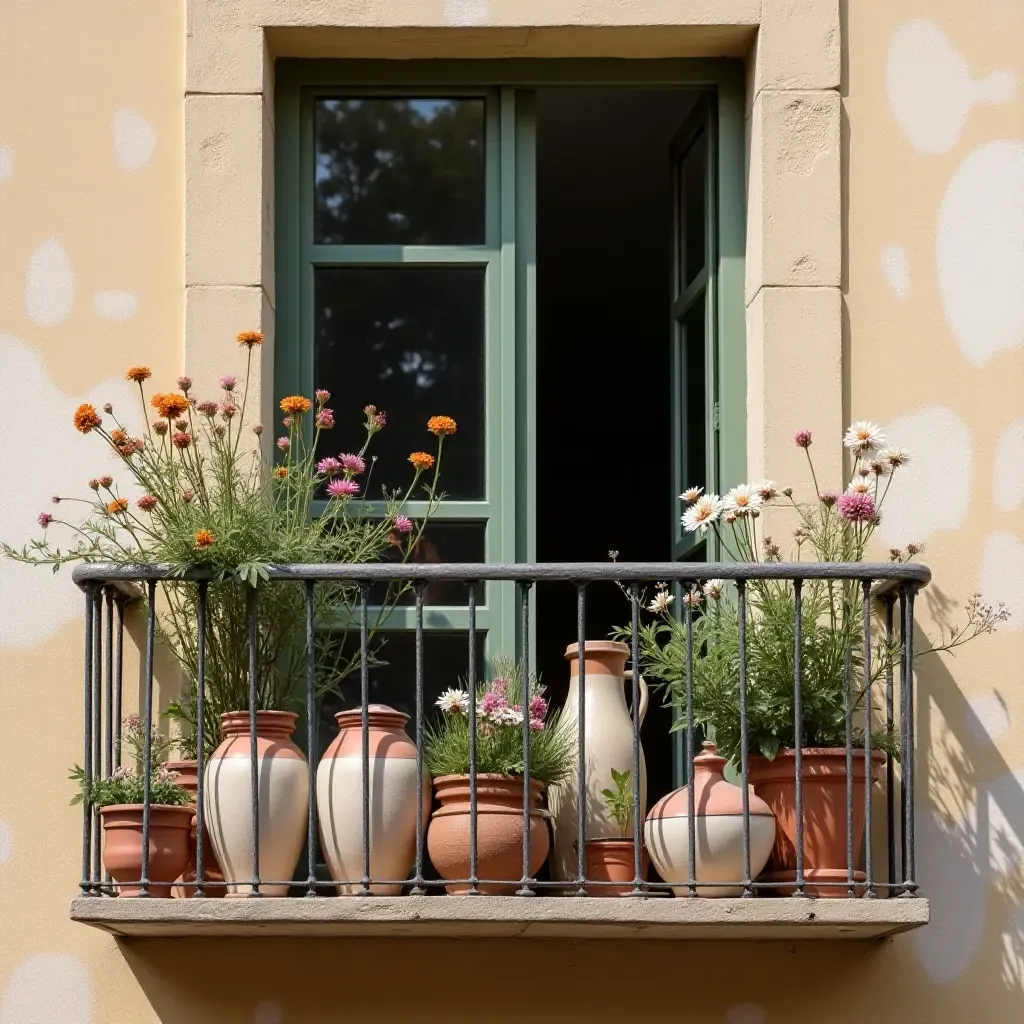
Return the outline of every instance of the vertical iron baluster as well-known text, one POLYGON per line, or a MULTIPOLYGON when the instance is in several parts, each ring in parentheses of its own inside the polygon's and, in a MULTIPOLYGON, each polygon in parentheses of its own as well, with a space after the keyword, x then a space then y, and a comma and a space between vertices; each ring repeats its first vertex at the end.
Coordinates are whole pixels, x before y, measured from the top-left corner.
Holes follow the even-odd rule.
POLYGON ((802 580, 794 579, 794 733, 796 844, 796 889, 794 896, 805 896, 804 861, 804 824, 803 803, 802 748, 803 712, 802 703, 802 580))
POLYGON ((194 898, 205 898, 203 854, 204 850, 205 794, 205 683, 206 661, 206 625, 208 581, 199 581, 197 588, 197 644, 196 753, 197 767, 196 819, 197 825, 196 850, 196 866, 194 898))
MULTIPOLYGON (((906 624, 906 593, 909 588, 905 585, 901 585, 899 591, 899 617, 901 648, 900 664, 899 727, 899 738, 901 758, 900 805, 899 817, 901 858, 900 863, 900 878, 905 880, 907 858, 906 806, 907 798, 906 752, 907 748, 906 727, 908 716, 906 705, 906 695, 908 687, 907 677, 906 646, 907 635, 906 624)), ((906 895, 905 885, 901 894, 906 895)))
POLYGON ((905 679, 907 720, 906 727, 906 745, 904 774, 906 791, 906 815, 905 822, 907 855, 905 875, 905 887, 907 894, 914 895, 918 887, 915 881, 915 794, 914 790, 915 764, 914 685, 913 656, 914 630, 914 605, 917 587, 910 583, 907 588, 906 616, 905 679))
MULTIPOLYGON (((889 592, 885 597, 886 658, 886 734, 891 744, 894 727, 894 674, 891 656, 894 622, 894 596, 889 592)), ((894 797, 894 759, 888 755, 886 762, 886 798, 888 875, 889 893, 893 892, 896 880, 896 864, 894 797)))
POLYGON ((848 649, 845 654, 844 680, 845 727, 846 749, 846 833, 847 855, 847 874, 848 896, 856 896, 854 866, 853 821, 854 815, 853 764, 854 766, 852 723, 853 710, 852 687, 852 651, 848 649))
POLYGON ((84 720, 84 758, 83 773, 84 777, 83 812, 82 876, 80 886, 84 896, 99 895, 92 888, 91 869, 93 808, 90 791, 93 780, 92 749, 92 726, 93 616, 94 612, 93 585, 87 585, 85 589, 85 641, 83 706, 84 720))
POLYGON ((416 849, 415 878, 411 895, 427 895, 427 890, 423 883, 424 839, 423 803, 422 797, 424 778, 423 749, 424 733, 424 584, 421 580, 414 583, 415 599, 415 700, 416 722, 415 726, 417 803, 416 808, 416 849))
POLYGON ((577 811, 578 821, 577 856, 578 896, 588 896, 585 885, 586 875, 585 846, 586 837, 587 779, 585 726, 586 709, 585 649, 586 583, 578 583, 577 588, 577 652, 578 690, 577 713, 578 741, 577 811))
POLYGON ((156 580, 149 580, 147 590, 147 621, 145 667, 145 681, 143 723, 144 736, 143 755, 143 809, 141 875, 139 897, 147 897, 151 895, 148 887, 150 818, 151 820, 152 727, 155 639, 155 600, 156 580))
POLYGON ((688 895, 693 898, 697 897, 696 882, 696 835, 694 773, 695 750, 694 745, 694 706, 693 651, 693 616, 691 603, 687 600, 685 608, 686 648, 686 742, 688 802, 688 895))
POLYGON ((476 676, 476 584, 471 582, 469 586, 468 601, 468 680, 470 727, 469 737, 470 755, 470 776, 469 780, 470 798, 470 895, 479 895, 478 882, 477 818, 477 749, 476 676))
POLYGON ((318 724, 316 690, 316 657, 314 628, 315 594, 315 583, 308 579, 305 588, 306 614, 306 689, 308 780, 309 797, 308 804, 307 843, 307 897, 316 897, 317 832, 316 779, 319 752, 318 745, 318 724))
MULTIPOLYGON (((93 677, 92 712, 93 716, 92 731, 93 747, 92 760, 96 777, 102 778, 102 674, 103 652, 103 621, 102 610, 103 588, 97 586, 94 590, 93 639, 93 677)), ((101 834, 102 830, 98 806, 94 809, 93 832, 93 863, 91 871, 91 877, 98 889, 102 878, 101 834)))
POLYGON ((362 764, 362 851, 363 875, 360 896, 367 896, 371 895, 370 832, 369 722, 368 599, 368 586, 363 582, 360 586, 360 666, 361 688, 361 742, 362 764))
POLYGON ((634 886, 630 895, 643 895, 642 882, 642 832, 641 819, 642 805, 640 767, 640 697, 639 624, 639 588, 637 583, 631 583, 630 588, 631 614, 632 704, 632 750, 634 810, 633 817, 634 863, 634 886))
POLYGON ((258 730, 258 718, 257 711, 259 702, 257 670, 258 619, 257 615, 258 595, 256 587, 251 587, 247 593, 249 617, 248 651, 249 659, 248 681, 249 687, 250 762, 251 807, 252 825, 252 887, 248 897, 260 897, 260 864, 259 859, 260 843, 259 773, 257 736, 258 730))
POLYGON ((117 596, 117 640, 115 670, 115 688, 113 717, 114 739, 114 762, 116 768, 121 766, 122 732, 123 651, 124 631, 124 611, 126 600, 122 595, 117 596))
POLYGON ((748 898, 756 895, 751 885, 750 850, 750 828, 748 758, 747 688, 746 605, 746 580, 740 579, 736 581, 738 604, 739 677, 738 681, 741 742, 741 788, 742 810, 743 897, 748 898))
POLYGON ((106 720, 104 773, 107 777, 113 773, 114 735, 113 702, 114 681, 114 627, 113 600, 114 588, 108 586, 105 590, 106 612, 106 654, 105 677, 105 722, 106 720))
POLYGON ((864 812, 865 816, 865 862, 866 876, 864 897, 869 899, 874 898, 873 881, 872 818, 872 785, 873 781, 872 760, 872 688, 871 615, 871 581, 865 578, 862 582, 862 610, 865 705, 865 746, 864 750, 865 764, 864 812))
POLYGON ((534 896, 535 892, 530 885, 531 818, 532 804, 531 776, 530 687, 530 597, 531 583, 527 581, 520 585, 522 659, 521 666, 523 681, 522 710, 523 714, 523 742, 524 764, 523 797, 523 875, 521 885, 516 894, 520 896, 534 896))

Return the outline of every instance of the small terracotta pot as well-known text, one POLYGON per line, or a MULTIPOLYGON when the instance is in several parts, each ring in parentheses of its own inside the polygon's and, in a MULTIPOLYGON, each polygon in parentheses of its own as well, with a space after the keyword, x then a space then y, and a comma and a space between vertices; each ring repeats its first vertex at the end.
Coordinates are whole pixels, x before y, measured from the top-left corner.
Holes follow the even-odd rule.
MULTIPOLYGON (((846 887, 821 886, 815 883, 848 881, 846 829, 847 799, 846 749, 842 748, 809 748, 802 751, 804 859, 805 892, 809 895, 827 898, 846 898, 849 894, 846 887)), ((766 873, 761 880, 780 883, 776 891, 780 895, 793 894, 796 875, 796 822, 795 751, 784 747, 771 762, 759 755, 748 759, 748 777, 756 792, 771 808, 776 818, 776 836, 766 873)), ((865 828, 865 761, 863 749, 853 753, 853 840, 855 864, 860 862, 865 828)), ((872 751, 872 779, 877 783, 886 760, 884 752, 872 751)), ((854 870, 854 882, 863 884, 866 876, 863 871, 854 870)))
MULTIPOLYGON (((176 882, 171 894, 176 898, 190 898, 195 894, 196 862, 196 851, 195 846, 197 821, 193 814, 191 836, 191 847, 188 865, 176 882)), ((165 768, 178 774, 178 783, 192 795, 192 801, 194 807, 198 788, 198 764, 196 760, 184 760, 180 761, 169 761, 164 764, 165 768)), ((204 882, 220 883, 224 881, 208 831, 204 827, 203 852, 203 876, 204 882)), ((224 885, 214 885, 203 889, 204 896, 215 898, 222 898, 226 892, 224 885)))
MULTIPOLYGON (((172 883, 181 875, 189 860, 190 836, 194 812, 193 807, 155 804, 150 807, 148 866, 148 891, 152 897, 169 898, 172 883)), ((118 894, 123 897, 136 897, 141 893, 143 812, 143 804, 111 805, 99 809, 104 834, 103 857, 104 868, 116 882, 122 883, 118 894)))
MULTIPOLYGON (((480 892, 490 894, 514 894, 522 877, 523 829, 523 779, 485 773, 477 776, 477 876, 482 879, 509 880, 508 884, 480 884, 480 892)), ((443 776, 434 780, 434 787, 440 806, 432 815, 427 835, 427 848, 432 864, 443 879, 467 879, 470 874, 470 780, 468 776, 443 776)), ((530 876, 538 872, 548 856, 550 841, 547 823, 548 812, 539 808, 545 787, 534 779, 531 783, 532 805, 530 815, 530 876)), ((449 894, 461 894, 470 891, 467 883, 445 886, 449 894)))
MULTIPOLYGON (((590 882, 615 882, 624 884, 614 886, 606 885, 588 886, 587 891, 590 896, 606 897, 627 895, 632 892, 635 875, 635 852, 633 839, 619 838, 601 838, 587 841, 585 848, 586 879, 590 882)), ((646 848, 642 848, 641 879, 645 879, 649 865, 649 858, 646 848)))

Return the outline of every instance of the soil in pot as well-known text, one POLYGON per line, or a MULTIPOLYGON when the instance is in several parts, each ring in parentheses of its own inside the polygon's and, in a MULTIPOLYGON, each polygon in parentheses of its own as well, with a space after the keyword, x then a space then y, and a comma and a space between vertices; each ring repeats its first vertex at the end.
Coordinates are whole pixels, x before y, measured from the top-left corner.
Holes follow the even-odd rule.
MULTIPOLYGON (((147 877, 149 894, 154 897, 171 897, 171 884, 182 874, 189 861, 190 839, 194 810, 191 806, 151 805, 150 810, 147 877)), ((137 897, 141 893, 143 813, 143 804, 111 805, 99 809, 103 830, 103 866, 116 882, 122 883, 118 894, 123 897, 137 897)))
MULTIPOLYGON (((635 876, 635 853, 633 838, 601 838, 586 841, 586 879, 590 882, 609 882, 622 883, 617 885, 587 885, 588 895, 599 897, 624 896, 632 893, 635 876)), ((641 880, 645 879, 649 865, 649 859, 646 848, 642 848, 641 880)))
MULTIPOLYGON (((492 880, 490 884, 479 884, 479 891, 488 894, 515 894, 523 873, 523 779, 484 773, 477 776, 477 878, 492 880)), ((434 780, 435 793, 441 806, 433 812, 427 834, 427 850, 434 867, 443 879, 468 879, 470 872, 470 780, 468 776, 444 776, 434 780)), ((547 811, 540 809, 544 788, 540 781, 531 781, 532 806, 530 816, 530 874, 534 877, 547 858, 550 847, 547 811)), ((462 882, 445 886, 449 894, 461 894, 469 891, 469 884, 462 882)))
MULTIPOLYGON (((195 892, 196 864, 196 820, 193 821, 190 856, 188 864, 172 890, 172 895, 176 898, 191 898, 195 892)), ((196 760, 184 760, 180 761, 169 761, 164 764, 165 768, 178 774, 178 783, 192 795, 193 806, 195 805, 198 788, 198 765, 196 760)), ((203 856, 203 878, 205 883, 223 883, 224 879, 208 831, 204 827, 203 856)), ((226 890, 222 884, 214 884, 208 887, 204 886, 203 894, 208 897, 219 898, 225 896, 226 890)))

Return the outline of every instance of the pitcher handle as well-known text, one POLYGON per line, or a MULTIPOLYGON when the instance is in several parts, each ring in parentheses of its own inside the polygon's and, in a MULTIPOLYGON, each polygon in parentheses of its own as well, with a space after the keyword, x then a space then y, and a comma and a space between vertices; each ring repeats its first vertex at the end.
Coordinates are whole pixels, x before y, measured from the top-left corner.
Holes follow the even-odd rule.
MULTIPOLYGON (((648 706, 649 695, 648 690, 648 686, 642 674, 638 676, 639 682, 640 699, 639 708, 639 725, 643 723, 648 706)), ((626 679, 632 681, 633 677, 633 669, 626 669, 625 674, 626 679)), ((633 709, 631 705, 630 710, 631 717, 633 714, 633 709)))

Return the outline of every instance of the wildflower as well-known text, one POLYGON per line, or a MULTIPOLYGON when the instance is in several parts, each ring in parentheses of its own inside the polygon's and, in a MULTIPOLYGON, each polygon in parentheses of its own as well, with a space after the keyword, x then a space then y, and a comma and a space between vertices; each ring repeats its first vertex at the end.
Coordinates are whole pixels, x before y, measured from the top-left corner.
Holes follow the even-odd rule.
POLYGON ((121 514, 127 511, 128 507, 128 500, 120 497, 109 502, 105 507, 107 513, 111 515, 121 514))
POLYGON ((287 436, 282 436, 276 439, 276 446, 283 451, 287 451, 290 447, 290 438, 287 436))
POLYGON ((781 553, 780 546, 772 541, 770 537, 764 537, 762 544, 766 559, 771 560, 779 557, 781 553))
POLYGON ((703 592, 706 597, 713 600, 717 600, 721 598, 724 592, 725 585, 725 581, 721 579, 710 579, 703 586, 703 592))
POLYGON ((503 679, 496 679, 491 684, 481 701, 478 710, 478 715, 494 719, 495 714, 508 708, 505 683, 503 679))
POLYGON ((124 717, 123 725, 126 732, 134 732, 142 729, 142 725, 141 719, 138 714, 132 713, 124 717))
POLYGON ((178 388, 184 393, 187 394, 191 388, 193 383, 192 379, 186 375, 178 376, 177 383, 178 388))
POLYGON ((48 512, 40 512, 37 516, 37 521, 40 526, 45 529, 54 519, 54 516, 48 512))
MULTIPOLYGON (((326 457, 317 464, 316 469, 317 473, 324 476, 331 477, 337 474, 341 468, 341 464, 338 459, 331 457, 326 457)), ((281 439, 278 439, 279 444, 281 439)))
POLYGON ((692 504, 697 501, 703 492, 704 488, 701 486, 695 486, 687 489, 679 496, 681 501, 688 505, 692 504))
POLYGON ((841 516, 848 521, 853 523, 870 522, 874 520, 876 513, 874 498, 868 493, 848 493, 841 496, 838 500, 838 509, 841 516))
POLYGON ((188 425, 187 421, 183 419, 180 419, 174 422, 175 429, 179 431, 183 431, 187 430, 188 425))
POLYGON ((292 417, 288 416, 282 420, 284 427, 290 429, 294 422, 292 417))
POLYGON ((279 466, 273 472, 273 474, 277 479, 282 480, 288 477, 288 471, 287 467, 279 466))
POLYGON ((192 435, 184 431, 177 431, 172 438, 172 443, 180 450, 188 449, 192 442, 192 435))
POLYGON ((233 392, 238 383, 237 378, 233 375, 228 374, 221 377, 218 383, 222 390, 229 393, 233 392))
POLYGON ((156 769, 153 776, 155 783, 176 784, 181 776, 179 772, 168 769, 165 765, 159 765, 156 769))
POLYGON ((359 484, 351 480, 344 479, 340 480, 333 480, 327 486, 327 491, 330 496, 336 498, 353 497, 359 494, 359 484))
POLYGON ((191 503, 194 498, 194 493, 191 489, 185 488, 180 493, 181 500, 186 504, 191 503))
POLYGON ((548 710, 548 704, 545 698, 538 693, 530 697, 529 710, 531 721, 531 727, 533 727, 533 722, 539 720, 542 724, 548 710))
POLYGON ((428 470, 434 466, 434 457, 428 453, 422 452, 414 452, 408 457, 408 461, 415 467, 417 471, 423 471, 428 470))
POLYGON ((197 408, 198 411, 209 418, 213 418, 216 414, 219 407, 217 402, 208 400, 198 403, 197 408))
POLYGON ((879 459, 871 462, 870 465, 871 472, 877 477, 886 476, 890 470, 889 464, 885 461, 879 459))
POLYGON ((134 778, 134 775, 131 769, 126 765, 121 765, 114 769, 110 776, 111 781, 128 781, 134 778))
POLYGON ((367 417, 371 417, 377 414, 377 406, 370 404, 363 408, 364 413, 367 417))
POLYGON ((226 433, 226 428, 222 425, 219 424, 214 427, 214 430, 217 436, 223 438, 226 433))
POLYGON ((317 389, 315 392, 315 398, 318 405, 322 406, 326 404, 326 402, 330 400, 331 394, 327 389, 317 389))
POLYGON ((891 467, 895 468, 906 464, 911 460, 908 452, 896 445, 889 445, 881 450, 879 453, 880 458, 886 461, 891 467))
POLYGON ((162 436, 168 432, 168 424, 161 420, 152 422, 152 428, 158 435, 162 436))
POLYGON ((54 494, 51 498, 52 504, 59 504, 61 500, 61 496, 54 494))
POLYGON ((261 436, 263 430, 263 426, 259 423, 254 423, 251 428, 253 432, 257 437, 261 436))
POLYGON ((913 557, 923 552, 924 548, 923 544, 911 543, 907 543, 906 549, 908 556, 913 557))
POLYGON ((211 547, 214 543, 214 534, 208 529, 199 529, 194 536, 194 543, 196 548, 202 549, 211 547))
POLYGON ((871 470, 870 466, 866 465, 859 465, 857 471, 857 476, 866 478, 871 475, 871 470))
POLYGON ((280 405, 280 409, 287 414, 297 415, 301 415, 311 410, 311 401, 303 396, 290 396, 281 400, 280 405))
POLYGON ((413 523, 411 519, 404 515, 396 515, 393 521, 393 529, 399 534, 409 534, 413 528, 413 523))
POLYGON ((315 424, 317 428, 324 429, 332 429, 335 424, 333 410, 326 408, 322 408, 317 413, 315 419, 315 424))
POLYGON ((498 725, 522 726, 524 719, 524 714, 520 707, 508 707, 495 712, 491 717, 491 721, 498 725))
POLYGON ((667 613, 670 606, 674 601, 674 596, 669 593, 665 590, 660 589, 646 607, 648 611, 655 614, 663 614, 667 613))
POLYGON ((366 468, 364 459, 358 454, 343 453, 339 456, 341 466, 347 471, 356 474, 360 474, 364 472, 366 468))
POLYGON ((374 431, 379 430, 386 426, 387 419, 385 411, 380 411, 373 416, 371 425, 374 431))
POLYGON ((811 446, 812 440, 812 432, 808 429, 801 429, 795 434, 794 439, 796 446, 807 449, 811 446))
POLYGON ((699 607, 703 600, 704 595, 701 590, 694 589, 688 591, 683 597, 683 604, 691 608, 699 607))
POLYGON ((609 550, 608 555, 611 562, 616 562, 619 556, 619 550, 609 550))
POLYGON ((890 562, 900 562, 903 554, 902 549, 898 548, 889 548, 890 562))
POLYGON ((138 498, 136 502, 137 507, 144 511, 150 511, 158 505, 158 497, 149 494, 145 494, 138 498))
POLYGON ((140 384, 152 376, 152 372, 148 366, 137 365, 129 367, 125 374, 125 379, 129 381, 133 381, 140 384))
POLYGON ((725 514, 723 518, 727 525, 731 525, 736 522, 737 517, 736 513, 730 511, 725 514))
POLYGON ((763 502, 761 495, 753 485, 747 484, 742 484, 731 489, 724 498, 724 508, 741 516, 760 506, 763 502))
POLYGON ((450 416, 433 416, 428 420, 427 427, 428 431, 440 437, 454 434, 457 429, 456 421, 450 416))
POLYGON ((777 497, 778 493, 775 482, 768 480, 757 485, 757 491, 763 501, 767 502, 777 497))
POLYGON ((793 494, 793 490, 791 487, 783 488, 782 493, 786 498, 791 498, 793 494))
POLYGON ((465 690, 450 688, 443 692, 434 704, 445 713, 462 715, 468 713, 469 705, 469 695, 465 690))
POLYGON ((839 493, 833 490, 826 490, 821 493, 820 498, 821 503, 827 508, 834 506, 838 501, 840 496, 839 493))
POLYGON ((190 407, 188 400, 183 396, 176 393, 159 393, 152 396, 150 404, 158 413, 161 418, 171 421, 180 418, 190 407))
POLYGON ((229 420, 238 412, 238 407, 233 401, 226 399, 220 404, 220 412, 224 419, 229 420))
POLYGON ((93 429, 101 426, 102 421, 92 404, 84 403, 78 407, 73 416, 73 422, 76 429, 81 433, 86 434, 90 433, 93 429))
POLYGON ((846 493, 851 494, 869 494, 871 490, 871 484, 867 478, 860 477, 850 482, 846 493))
POLYGON ((708 494, 702 496, 685 511, 682 517, 682 524, 686 532, 706 532, 709 526, 719 518, 723 510, 723 501, 717 494, 708 494))
POLYGON ((100 487, 99 480, 95 478, 88 480, 88 486, 95 491, 98 491, 99 487, 100 487))
POLYGON ((854 423, 848 429, 844 438, 844 446, 858 452, 875 450, 885 443, 884 435, 880 427, 873 422, 861 420, 854 423))
POLYGON ((113 408, 112 403, 108 402, 103 404, 103 411, 108 414, 113 414, 113 408))
POLYGON ((530 730, 533 732, 538 732, 543 730, 545 726, 544 720, 540 718, 530 718, 530 730))
POLYGON ((112 486, 114 482, 112 476, 106 475, 99 478, 99 483, 102 488, 108 489, 112 486))
POLYGON ((263 341, 263 334, 259 331, 241 331, 236 337, 238 344, 246 346, 250 351, 255 346, 262 345, 263 341))

